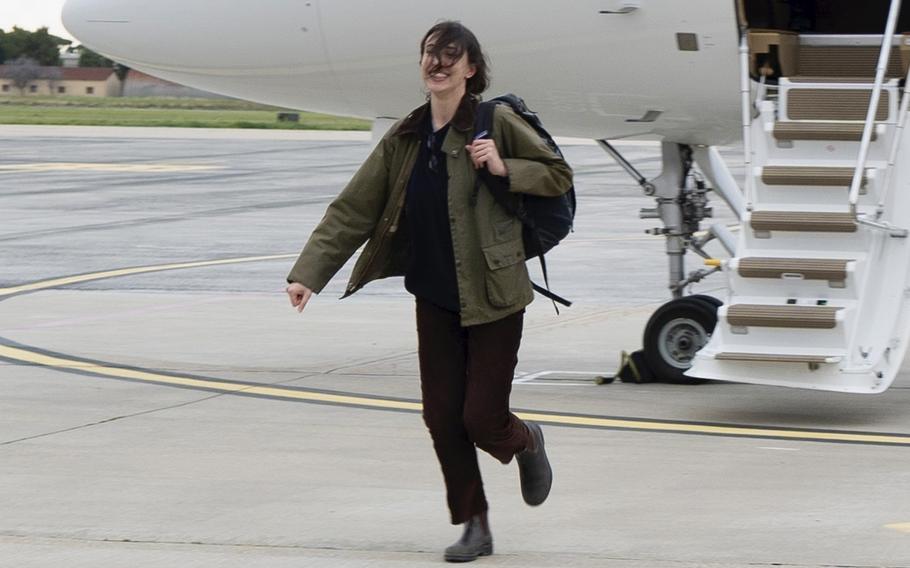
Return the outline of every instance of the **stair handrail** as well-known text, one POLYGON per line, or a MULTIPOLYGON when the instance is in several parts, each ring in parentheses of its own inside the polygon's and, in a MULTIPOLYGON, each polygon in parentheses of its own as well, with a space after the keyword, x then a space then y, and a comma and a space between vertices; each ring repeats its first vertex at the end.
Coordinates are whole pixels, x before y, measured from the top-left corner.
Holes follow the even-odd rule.
POLYGON ((859 221, 857 206, 858 199, 870 146, 872 133, 875 126, 875 118, 877 113, 886 70, 890 57, 891 49, 902 0, 892 0, 876 70, 875 82, 866 117, 857 165, 852 180, 849 195, 849 204, 851 212, 855 218, 859 221))
POLYGON ((903 137, 903 132, 906 126, 908 115, 908 107, 910 107, 910 68, 908 68, 908 72, 905 78, 905 85, 901 99, 901 103, 888 157, 888 161, 886 166, 882 184, 883 190, 880 197, 877 208, 877 217, 881 217, 884 212, 885 206, 891 190, 891 179, 900 143, 903 137))
POLYGON ((743 139, 745 175, 745 183, 744 194, 746 205, 746 210, 751 211, 753 206, 752 153, 751 127, 752 123, 752 112, 751 79, 749 57, 748 32, 746 28, 742 26, 741 31, 740 54, 741 76, 741 95, 743 139))

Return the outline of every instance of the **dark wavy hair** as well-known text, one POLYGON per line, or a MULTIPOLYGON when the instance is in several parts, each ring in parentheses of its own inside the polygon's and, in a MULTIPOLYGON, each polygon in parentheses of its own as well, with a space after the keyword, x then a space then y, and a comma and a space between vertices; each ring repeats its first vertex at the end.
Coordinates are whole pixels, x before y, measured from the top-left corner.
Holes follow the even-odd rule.
POLYGON ((489 64, 477 38, 469 29, 459 22, 455 21, 443 21, 430 28, 420 42, 420 56, 424 56, 426 43, 429 38, 435 36, 435 42, 432 48, 428 53, 436 57, 440 63, 430 71, 435 72, 442 68, 443 54, 456 61, 460 59, 463 53, 467 53, 468 63, 475 67, 475 74, 466 81, 466 92, 477 99, 489 87, 489 64))

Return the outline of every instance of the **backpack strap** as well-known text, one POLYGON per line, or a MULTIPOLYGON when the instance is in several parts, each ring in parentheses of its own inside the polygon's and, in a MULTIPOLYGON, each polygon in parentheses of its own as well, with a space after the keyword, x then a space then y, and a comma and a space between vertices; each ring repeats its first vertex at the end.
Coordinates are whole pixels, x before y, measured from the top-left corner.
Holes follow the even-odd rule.
MULTIPOLYGON (((475 206, 482 182, 488 188, 495 201, 520 221, 533 235, 537 243, 539 252, 543 250, 539 233, 533 220, 522 207, 520 201, 509 191, 508 180, 493 174, 485 167, 477 171, 474 188, 471 198, 471 205, 475 206)), ((474 139, 488 138, 492 139, 493 119, 495 108, 500 103, 496 99, 480 103, 477 107, 475 119, 474 139)), ((571 302, 550 291, 547 270, 543 252, 538 255, 545 284, 545 288, 531 282, 533 289, 552 301, 557 314, 559 310, 555 304, 559 303, 567 307, 571 306, 571 302)), ((503 104, 512 104, 505 100, 503 104)))
MULTIPOLYGON (((519 208, 515 196, 510 193, 506 179, 492 175, 485 166, 477 171, 473 193, 471 199, 471 206, 476 205, 478 195, 482 184, 487 186, 495 200, 511 214, 519 218, 523 224, 534 223, 519 208)), ((495 108, 499 103, 495 100, 480 103, 477 107, 475 116, 474 139, 492 139, 493 123, 495 108)))
MULTIPOLYGON (((493 121, 495 109, 497 102, 494 100, 479 103, 476 108, 473 140, 482 139, 492 139, 493 121)), ((471 206, 476 205, 481 183, 488 180, 489 177, 493 177, 485 167, 481 170, 478 170, 470 202, 471 206)), ((507 206, 499 183, 495 189, 489 185, 495 199, 509 211, 513 212, 514 207, 508 204, 507 206)))

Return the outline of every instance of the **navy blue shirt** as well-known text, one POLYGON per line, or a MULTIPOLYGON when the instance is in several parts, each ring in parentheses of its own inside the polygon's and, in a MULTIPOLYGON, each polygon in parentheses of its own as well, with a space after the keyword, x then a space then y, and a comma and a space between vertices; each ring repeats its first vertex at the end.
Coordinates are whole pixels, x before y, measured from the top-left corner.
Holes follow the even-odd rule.
POLYGON ((448 176, 445 155, 442 150, 442 145, 449 128, 448 124, 433 133, 431 112, 427 112, 426 120, 420 131, 421 141, 418 157, 407 188, 405 208, 411 247, 410 263, 405 278, 405 287, 410 293, 439 307, 454 312, 459 312, 459 299, 453 246, 448 211, 448 176))

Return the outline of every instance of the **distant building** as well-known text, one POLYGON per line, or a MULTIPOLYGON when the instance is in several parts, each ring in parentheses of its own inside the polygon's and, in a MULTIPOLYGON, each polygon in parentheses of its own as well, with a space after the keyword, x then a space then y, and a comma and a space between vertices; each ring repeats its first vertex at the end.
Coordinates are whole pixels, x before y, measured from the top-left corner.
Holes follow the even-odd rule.
POLYGON ((10 76, 11 65, 0 65, 0 95, 55 95, 66 96, 70 95, 91 96, 113 96, 119 94, 120 82, 111 68, 101 68, 39 67, 36 75, 39 77, 29 81, 21 91, 10 76))
MULTIPOLYGON (((44 67, 36 68, 36 78, 28 83, 21 93, 10 75, 11 65, 0 65, 0 95, 46 95, 116 96, 120 95, 120 82, 112 68, 74 67, 44 67)), ((130 70, 124 83, 123 96, 189 97, 206 98, 222 98, 217 95, 157 78, 135 70, 130 70)))
POLYGON ((66 50, 63 50, 60 55, 60 58, 62 67, 74 68, 79 66, 80 54, 75 52, 71 52, 66 50))

